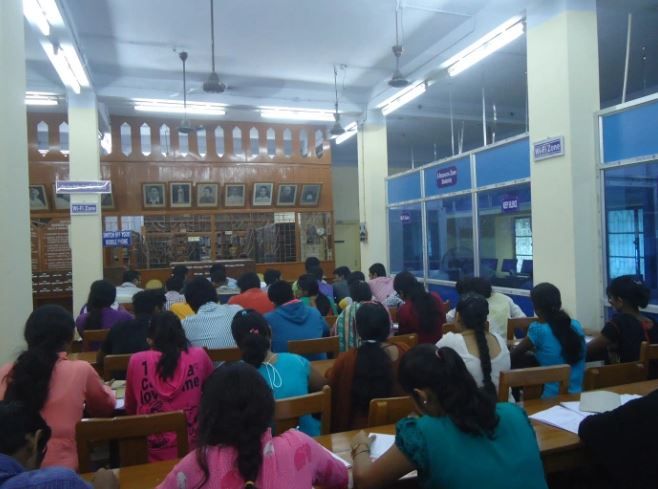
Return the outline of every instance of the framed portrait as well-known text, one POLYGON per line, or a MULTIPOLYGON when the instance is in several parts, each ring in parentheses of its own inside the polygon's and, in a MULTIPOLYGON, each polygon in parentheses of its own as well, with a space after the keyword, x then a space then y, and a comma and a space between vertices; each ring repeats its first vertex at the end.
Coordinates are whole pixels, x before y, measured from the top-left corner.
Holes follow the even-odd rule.
POLYGON ((302 206, 317 206, 319 202, 321 190, 321 184, 303 184, 302 187, 300 200, 299 205, 302 206))
POLYGON ((224 188, 224 203, 225 207, 245 207, 245 184, 226 184, 224 188))
POLYGON ((252 206, 271 206, 273 198, 273 183, 259 183, 253 183, 253 189, 252 206))
POLYGON ((294 184, 282 184, 278 186, 276 206, 294 206, 296 202, 298 185, 294 184))
POLYGON ((192 182, 172 182, 169 184, 170 196, 170 207, 175 208, 183 208, 192 207, 192 182))
POLYGON ((165 183, 143 183, 142 186, 144 208, 164 208, 166 204, 165 183))
POLYGON ((196 203, 197 207, 217 207, 219 199, 219 185, 215 183, 202 183, 196 185, 196 203))
POLYGON ((113 197, 113 193, 104 193, 106 194, 101 194, 101 208, 104 209, 108 210, 116 208, 115 207, 114 199, 113 197))
POLYGON ((29 188, 30 210, 49 210, 49 206, 48 204, 45 185, 30 185, 29 188))
POLYGON ((52 184, 52 189, 54 204, 54 208, 57 210, 70 210, 70 194, 56 193, 56 184, 52 184))

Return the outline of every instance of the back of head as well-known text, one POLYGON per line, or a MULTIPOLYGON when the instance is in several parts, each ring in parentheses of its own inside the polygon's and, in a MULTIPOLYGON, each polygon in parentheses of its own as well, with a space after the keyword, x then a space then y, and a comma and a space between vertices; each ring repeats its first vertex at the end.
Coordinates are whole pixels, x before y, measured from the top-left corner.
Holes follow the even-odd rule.
POLYGON ((334 276, 337 278, 345 280, 349 276, 351 272, 348 266, 338 266, 334 271, 334 276))
POLYGON ((252 309, 243 309, 234 316, 231 325, 232 336, 242 353, 242 360, 247 363, 257 368, 262 364, 266 357, 271 343, 271 332, 268 323, 261 314, 252 309))
POLYGON ((152 348, 162 353, 157 365, 157 373, 164 381, 172 378, 176 370, 181 355, 181 351, 187 351, 188 347, 188 343, 179 318, 174 314, 169 312, 155 314, 152 318, 148 330, 148 337, 152 342, 152 348))
POLYGON ((237 284, 241 292, 244 292, 250 289, 260 289, 261 282, 259 276, 254 272, 246 272, 237 279, 237 284))
POLYGON ((324 278, 324 273, 323 269, 319 266, 315 266, 311 268, 308 273, 312 275, 316 278, 317 281, 322 281, 324 278))
POLYGON ((531 292, 531 298, 534 309, 549 325, 553 334, 560 344, 562 349, 562 354, 565 360, 569 365, 573 365, 582 359, 585 353, 581 338, 571 325, 572 321, 570 317, 562 308, 561 295, 559 289, 551 283, 540 283, 533 288, 531 292))
POLYGON ((397 274, 394 280, 394 288, 399 295, 406 301, 410 301, 414 309, 419 322, 420 330, 428 332, 432 331, 437 325, 437 319, 440 314, 440 312, 434 297, 426 291, 422 283, 418 282, 415 276, 409 272, 405 271, 397 274))
POLYGON ((172 277, 179 277, 184 280, 187 275, 189 271, 188 267, 184 265, 177 265, 173 267, 171 274, 172 277))
POLYGON ((293 300, 294 296, 291 284, 288 281, 281 280, 274 283, 269 287, 268 292, 268 297, 272 303, 278 306, 282 305, 293 300))
POLYGON ((350 284, 349 286, 350 296, 353 301, 358 302, 372 301, 372 291, 370 287, 366 282, 362 281, 358 281, 350 284))
POLYGON ((237 452, 237 468, 240 475, 245 481, 257 481, 263 461, 261 441, 262 436, 272 423, 274 412, 274 400, 272 391, 258 371, 252 366, 242 362, 224 363, 205 381, 199 413, 199 437, 196 455, 197 461, 204 474, 203 486, 207 481, 209 474, 208 462, 206 458, 206 448, 222 445, 233 447, 237 452))
POLYGON ((151 315, 155 313, 157 309, 162 310, 166 302, 166 298, 164 292, 160 289, 150 289, 141 291, 134 295, 132 299, 133 309, 136 316, 151 315))
POLYGON ((226 271, 222 269, 218 269, 213 271, 210 275, 211 282, 215 287, 227 285, 228 281, 226 271))
POLYGON ((305 296, 313 297, 318 295, 319 291, 319 286, 317 280, 315 276, 311 274, 304 274, 298 278, 297 282, 299 289, 303 292, 305 296))
POLYGON ((369 273, 374 276, 377 277, 387 277, 386 270, 383 264, 379 263, 375 263, 369 267, 369 273))
POLYGON ((129 270, 125 272, 124 272, 122 280, 124 283, 129 282, 133 282, 137 281, 140 277, 140 273, 138 271, 134 270, 129 270))
POLYGON ((305 261, 305 269, 309 274, 313 267, 317 267, 320 266, 320 261, 317 257, 311 256, 312 257, 308 257, 305 261))
POLYGON ((490 282, 488 279, 481 277, 466 277, 456 283, 456 291, 460 295, 472 293, 480 295, 488 299, 493 293, 492 287, 490 282))
POLYGON ((208 303, 218 303, 218 297, 216 289, 209 281, 202 277, 197 277, 190 281, 185 288, 185 298, 187 303, 189 304, 193 311, 197 312, 200 307, 208 303))
POLYGON ((27 406, 21 402, 7 401, 0 401, 0 453, 10 456, 17 454, 27 443, 27 436, 36 436, 37 432, 41 431, 41 436, 38 441, 37 447, 37 455, 35 467, 25 467, 28 469, 38 468, 45 453, 45 447, 51 435, 51 430, 37 410, 33 411, 27 408, 27 406))
POLYGON ((607 288, 607 293, 608 297, 621 299, 627 305, 636 310, 646 307, 649 303, 651 291, 642 281, 638 281, 632 275, 624 275, 616 278, 612 280, 607 288))
POLYGON ((216 264, 211 265, 209 269, 209 275, 212 275, 214 272, 219 271, 224 271, 222 272, 226 273, 226 268, 224 264, 218 263, 214 263, 216 264))
POLYGON ((496 399, 479 389, 460 356, 450 348, 438 348, 430 344, 423 344, 415 347, 405 354, 401 360, 398 375, 398 379, 404 390, 416 400, 417 404, 421 405, 416 390, 429 390, 434 396, 445 413, 462 432, 492 437, 499 421, 496 411, 496 399))
POLYGON ((87 307, 88 315, 85 321, 84 329, 101 329, 102 325, 102 310, 111 306, 116 301, 116 289, 108 280, 98 280, 92 283, 87 301, 87 307))
POLYGON ((348 277, 347 278, 348 285, 350 285, 355 282, 361 281, 365 282, 366 278, 362 271, 355 271, 351 273, 350 273, 348 277))
POLYGON ((184 278, 181 276, 172 276, 167 280, 165 285, 167 291, 174 291, 179 292, 182 290, 184 283, 184 278))
POLYGON ((281 279, 281 273, 279 270, 271 269, 267 269, 264 273, 264 281, 268 286, 281 279))

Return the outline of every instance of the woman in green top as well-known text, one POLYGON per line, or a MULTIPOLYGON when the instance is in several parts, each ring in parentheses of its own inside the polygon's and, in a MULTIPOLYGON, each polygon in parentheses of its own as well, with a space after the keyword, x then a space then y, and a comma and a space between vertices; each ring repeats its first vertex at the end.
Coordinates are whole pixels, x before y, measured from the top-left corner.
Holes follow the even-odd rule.
POLYGON ((341 353, 360 346, 361 342, 356 330, 356 314, 362 303, 372 301, 372 293, 369 285, 363 281, 358 281, 352 283, 349 287, 352 302, 341 312, 332 328, 332 334, 339 336, 339 347, 341 353))
POLYGON ((495 399, 477 386, 460 356, 450 348, 437 349, 434 345, 424 344, 415 347, 402 358, 398 374, 400 384, 412 397, 421 416, 417 418, 406 418, 397 423, 396 443, 374 463, 369 460, 370 440, 362 431, 352 441, 353 475, 356 489, 384 487, 417 468, 419 486, 423 488, 460 489, 486 488, 491 489, 547 489, 542 462, 534 432, 524 412, 514 404, 496 403, 495 399))
POLYGON ((299 277, 297 282, 298 286, 298 298, 307 306, 318 309, 322 316, 333 315, 337 315, 337 309, 332 298, 329 297, 320 292, 318 282, 315 276, 311 274, 304 274, 299 277))

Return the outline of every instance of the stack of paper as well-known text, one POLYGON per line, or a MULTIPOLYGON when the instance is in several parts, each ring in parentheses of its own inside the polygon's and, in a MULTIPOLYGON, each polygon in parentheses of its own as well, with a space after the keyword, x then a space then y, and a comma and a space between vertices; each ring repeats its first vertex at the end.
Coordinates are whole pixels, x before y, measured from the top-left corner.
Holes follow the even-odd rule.
POLYGON ((529 416, 530 418, 541 422, 570 432, 578 435, 578 428, 583 419, 587 417, 575 411, 562 406, 558 405, 529 416))
POLYGON ((591 392, 585 392, 581 394, 579 410, 592 413, 600 413, 610 411, 619 407, 629 401, 641 397, 640 395, 626 394, 619 394, 607 391, 595 391, 591 392))

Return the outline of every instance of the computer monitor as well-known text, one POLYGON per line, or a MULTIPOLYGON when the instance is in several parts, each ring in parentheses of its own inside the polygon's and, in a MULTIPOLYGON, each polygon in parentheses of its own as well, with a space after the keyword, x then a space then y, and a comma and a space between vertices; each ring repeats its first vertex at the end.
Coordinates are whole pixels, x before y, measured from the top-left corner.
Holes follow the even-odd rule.
POLYGON ((517 269, 517 260, 515 259, 504 259, 502 263, 501 271, 504 272, 512 274, 516 273, 517 269))
POLYGON ((498 259, 496 258, 482 258, 480 261, 480 266, 481 270, 489 270, 491 271, 496 272, 498 264, 498 259))
POLYGON ((533 275, 533 260, 524 260, 522 261, 521 274, 529 275, 533 275))

